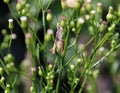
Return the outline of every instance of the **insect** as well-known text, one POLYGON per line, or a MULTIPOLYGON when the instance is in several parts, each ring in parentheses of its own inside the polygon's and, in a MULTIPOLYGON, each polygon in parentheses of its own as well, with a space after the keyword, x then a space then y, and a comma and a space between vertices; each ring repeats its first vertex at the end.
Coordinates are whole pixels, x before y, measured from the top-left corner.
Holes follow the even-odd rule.
POLYGON ((55 38, 54 44, 52 48, 51 50, 50 48, 50 50, 52 54, 55 54, 56 51, 61 54, 64 54, 64 45, 63 34, 63 30, 62 25, 61 27, 59 23, 57 30, 55 38))

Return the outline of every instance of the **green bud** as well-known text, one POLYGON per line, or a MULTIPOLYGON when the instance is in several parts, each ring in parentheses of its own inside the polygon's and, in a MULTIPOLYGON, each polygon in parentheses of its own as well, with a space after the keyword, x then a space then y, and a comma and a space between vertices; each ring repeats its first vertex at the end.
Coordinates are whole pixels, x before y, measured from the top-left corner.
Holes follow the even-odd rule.
POLYGON ((72 28, 72 32, 75 32, 76 30, 76 28, 72 28))
POLYGON ((73 70, 74 70, 75 66, 71 64, 70 65, 70 69, 73 70))
POLYGON ((27 46, 28 44, 28 47, 31 43, 32 37, 31 32, 30 34, 29 32, 25 34, 25 42, 27 46))
POLYGON ((116 46, 117 42, 114 40, 112 40, 111 45, 112 49, 113 48, 116 46))
POLYGON ((82 15, 86 13, 86 4, 83 4, 83 5, 80 10, 80 14, 82 15))
POLYGON ((53 67, 52 64, 49 64, 48 66, 48 70, 51 71, 53 67))
POLYGON ((46 42, 50 41, 51 37, 49 34, 45 34, 45 41, 48 41, 46 42))
POLYGON ((3 0, 5 1, 3 2, 8 4, 10 1, 11 0, 3 0))
POLYGON ((16 6, 17 11, 21 11, 25 6, 26 2, 24 1, 20 2, 18 2, 16 6))
POLYGON ((97 69, 93 71, 92 74, 93 77, 96 78, 98 77, 99 71, 98 69, 97 69))
POLYGON ((46 19, 47 21, 51 21, 52 19, 52 15, 51 10, 48 10, 47 13, 46 19))
POLYGON ((88 29, 91 35, 94 35, 94 30, 93 26, 89 26, 88 29))
POLYGON ((3 69, 4 68, 0 67, 0 75, 4 74, 3 73, 3 69))
POLYGON ((24 30, 27 26, 27 17, 25 16, 23 16, 20 18, 21 22, 21 26, 24 30))
POLYGON ((113 14, 109 13, 108 13, 106 17, 107 21, 109 22, 114 18, 113 14))
POLYGON ((104 31, 106 29, 107 25, 106 21, 103 21, 100 26, 99 29, 100 32, 104 31))
POLYGON ((8 43, 4 42, 2 42, 1 45, 1 49, 9 48, 8 47, 8 43))
POLYGON ((40 76, 43 76, 42 70, 40 69, 39 68, 38 73, 40 76))
POLYGON ((3 84, 5 80, 6 79, 2 76, 0 80, 3 84))
POLYGON ((65 25, 65 20, 66 22, 65 17, 66 16, 62 16, 61 19, 61 23, 60 24, 63 28, 65 25))
POLYGON ((32 85, 30 88, 30 93, 34 93, 35 91, 34 87, 32 85))
POLYGON ((91 10, 90 13, 90 17, 92 20, 95 19, 95 15, 96 11, 95 10, 91 10))
POLYGON ((66 9, 67 8, 67 4, 65 0, 61 0, 61 5, 62 9, 66 9))
POLYGON ((92 10, 92 7, 91 0, 87 0, 85 1, 87 10, 90 11, 92 10))
POLYGON ((6 54, 8 55, 4 57, 5 62, 9 63, 14 60, 14 56, 13 58, 12 54, 6 54))
POLYGON ((6 29, 2 29, 1 33, 2 31, 2 35, 6 35, 7 33, 6 29))
POLYGON ((109 27, 108 28, 109 33, 110 32, 114 32, 115 28, 115 24, 113 24, 109 27))
POLYGON ((9 29, 12 30, 14 26, 13 25, 13 19, 10 19, 8 20, 9 24, 9 29))
POLYGON ((102 12, 102 3, 98 2, 97 5, 97 10, 98 14, 101 14, 102 12))
POLYGON ((27 13, 25 9, 22 9, 22 12, 21 12, 23 16, 27 13))
POLYGON ((16 7, 17 11, 23 10, 21 9, 23 8, 21 4, 22 3, 17 3, 16 7))
POLYGON ((75 22, 73 21, 71 21, 70 24, 71 27, 75 27, 75 22))

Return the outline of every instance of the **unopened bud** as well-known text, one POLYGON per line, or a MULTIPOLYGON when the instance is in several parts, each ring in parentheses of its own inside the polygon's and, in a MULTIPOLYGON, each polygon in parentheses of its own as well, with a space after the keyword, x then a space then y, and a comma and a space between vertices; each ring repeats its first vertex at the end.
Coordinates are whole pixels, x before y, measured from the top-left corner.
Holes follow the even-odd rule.
POLYGON ((85 0, 87 10, 89 11, 93 9, 92 8, 91 0, 85 0))
POLYGON ((52 14, 50 8, 48 11, 47 9, 47 14, 46 19, 47 21, 51 21, 52 19, 52 14))
POLYGON ((13 25, 13 19, 10 19, 8 20, 9 24, 9 29, 12 30, 14 26, 13 25))
POLYGON ((68 7, 73 8, 74 8, 78 9, 80 6, 79 2, 76 0, 67 0, 66 2, 68 7))
POLYGON ((97 11, 100 15, 102 12, 102 3, 98 2, 97 5, 97 11))
POLYGON ((95 12, 95 10, 91 10, 90 12, 91 16, 90 14, 91 19, 94 19, 95 17, 96 10, 95 12))
POLYGON ((65 25, 65 17, 63 15, 61 18, 61 22, 60 24, 63 28, 65 25))
POLYGON ((109 33, 110 32, 114 32, 115 28, 115 24, 113 24, 109 27, 108 28, 109 33))
POLYGON ((25 16, 23 16, 20 18, 21 22, 21 26, 24 30, 27 26, 27 17, 25 16))
POLYGON ((6 29, 2 29, 1 33, 2 31, 2 35, 6 35, 7 33, 6 29))
POLYGON ((4 68, 0 67, 0 75, 4 74, 3 73, 3 69, 4 68))
POLYGON ((105 30, 107 25, 106 21, 103 21, 100 26, 99 29, 100 33, 101 32, 105 30))
POLYGON ((67 5, 66 0, 61 0, 61 5, 62 9, 66 9, 67 7, 67 5))

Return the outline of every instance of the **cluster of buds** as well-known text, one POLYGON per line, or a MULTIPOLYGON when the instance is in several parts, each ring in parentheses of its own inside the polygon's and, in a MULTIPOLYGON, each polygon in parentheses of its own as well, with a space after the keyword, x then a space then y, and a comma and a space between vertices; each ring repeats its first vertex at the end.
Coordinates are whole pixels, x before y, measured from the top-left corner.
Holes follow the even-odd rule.
POLYGON ((79 79, 76 77, 77 71, 76 67, 72 64, 70 64, 69 67, 68 71, 67 69, 68 74, 68 78, 69 82, 71 85, 76 84, 78 83, 79 79))
POLYGON ((18 0, 16 6, 17 11, 20 16, 26 16, 24 15, 28 16, 29 14, 30 6, 31 5, 25 2, 27 1, 19 0, 18 0))
POLYGON ((106 17, 107 21, 107 22, 111 22, 114 18, 113 11, 113 7, 111 5, 108 10, 108 13, 106 17))
POLYGON ((117 33, 113 35, 111 43, 111 47, 114 48, 115 48, 116 44, 117 46, 119 35, 119 33, 117 33))
POLYGON ((45 88, 46 91, 49 91, 53 89, 53 82, 54 76, 54 72, 52 64, 49 64, 48 67, 48 72, 46 78, 47 82, 47 86, 45 88))
POLYGON ((4 58, 4 59, 6 63, 6 68, 10 71, 14 70, 14 58, 12 54, 7 54, 4 58))
POLYGON ((6 84, 6 88, 4 93, 10 93, 10 84, 6 84))

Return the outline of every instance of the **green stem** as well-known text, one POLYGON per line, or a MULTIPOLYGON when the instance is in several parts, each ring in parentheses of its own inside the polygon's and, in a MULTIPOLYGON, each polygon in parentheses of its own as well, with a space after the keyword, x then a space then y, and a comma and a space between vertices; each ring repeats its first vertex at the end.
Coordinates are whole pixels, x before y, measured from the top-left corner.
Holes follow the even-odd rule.
POLYGON ((61 79, 63 69, 62 62, 62 58, 60 62, 60 66, 59 71, 60 69, 57 81, 56 92, 57 93, 59 93, 59 91, 61 79))

